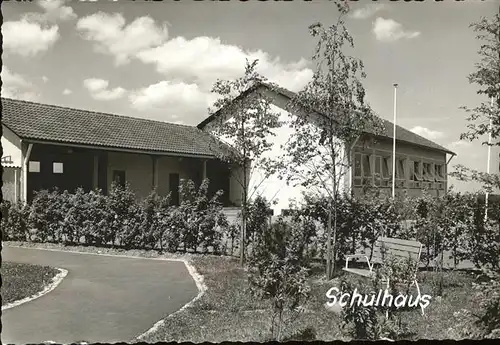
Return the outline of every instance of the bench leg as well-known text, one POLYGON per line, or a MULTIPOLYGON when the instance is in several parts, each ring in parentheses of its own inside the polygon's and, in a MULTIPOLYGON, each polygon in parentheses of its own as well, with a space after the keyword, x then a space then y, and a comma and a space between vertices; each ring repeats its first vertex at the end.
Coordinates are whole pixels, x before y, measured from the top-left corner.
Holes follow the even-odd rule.
MULTIPOLYGON (((386 288, 388 291, 390 286, 389 281, 391 279, 387 278, 386 287, 386 288)), ((386 321, 388 318, 388 310, 386 310, 386 321)))

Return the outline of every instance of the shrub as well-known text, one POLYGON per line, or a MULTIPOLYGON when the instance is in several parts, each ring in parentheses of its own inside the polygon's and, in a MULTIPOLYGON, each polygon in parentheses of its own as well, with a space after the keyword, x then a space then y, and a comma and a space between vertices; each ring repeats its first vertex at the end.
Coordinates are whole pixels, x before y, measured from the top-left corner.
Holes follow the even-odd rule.
MULTIPOLYGON (((342 311, 342 318, 343 320, 342 327, 345 332, 354 339, 375 340, 379 338, 378 329, 378 320, 377 309, 369 306, 364 306, 363 304, 357 305, 355 302, 352 307, 348 304, 342 311)), ((355 285, 350 283, 348 280, 344 279, 340 283, 340 293, 347 293, 351 294, 355 289, 362 295, 369 293, 371 289, 370 285, 360 280, 355 285)))
POLYGON ((28 224, 29 232, 29 239, 38 242, 45 242, 49 240, 58 241, 60 237, 65 222, 66 212, 68 204, 64 199, 67 195, 67 193, 60 194, 58 190, 56 188, 51 192, 45 190, 36 192, 29 208, 28 224))
POLYGON ((22 203, 23 202, 12 203, 8 201, 3 201, 1 205, 2 211, 2 219, 1 223, 2 231, 2 236, 3 240, 22 241, 26 241, 28 234, 28 222, 29 209, 26 204, 22 203))
POLYGON ((165 197, 160 197, 154 189, 141 203, 141 217, 142 215, 141 223, 140 240, 139 238, 140 246, 144 248, 146 247, 154 249, 158 245, 160 246, 160 250, 163 250, 163 237, 166 231, 170 229, 169 226, 170 215, 172 211, 170 205, 170 194, 165 197))
POLYGON ((301 306, 308 298, 310 289, 307 283, 308 264, 305 252, 306 246, 302 229, 300 224, 294 223, 289 224, 280 219, 276 223, 264 230, 261 241, 257 243, 248 263, 248 278, 252 294, 257 297, 271 302, 273 311, 271 322, 271 332, 273 337, 279 341, 282 340, 283 328, 297 316, 301 306), (287 318, 285 314, 290 314, 287 318))
POLYGON ((107 198, 111 221, 109 226, 112 234, 112 245, 119 244, 129 248, 134 245, 137 245, 139 241, 139 236, 141 219, 140 208, 136 201, 135 196, 128 183, 123 187, 113 181, 109 194, 107 198))
MULTIPOLYGON (((111 241, 110 224, 112 220, 109 211, 106 197, 102 195, 100 190, 95 190, 85 194, 80 194, 82 191, 76 193, 81 204, 79 208, 81 212, 82 232, 85 239, 85 243, 89 244, 100 245, 106 244, 111 241)), ((76 207, 73 211, 77 211, 76 207)))
POLYGON ((181 203, 174 216, 174 222, 182 228, 181 241, 184 245, 184 250, 190 249, 197 252, 199 245, 205 251, 210 244, 217 252, 221 245, 222 235, 217 226, 219 222, 223 223, 222 205, 219 200, 223 192, 222 190, 216 192, 212 198, 207 197, 209 180, 205 179, 198 189, 192 180, 182 181, 179 188, 181 199, 181 203))

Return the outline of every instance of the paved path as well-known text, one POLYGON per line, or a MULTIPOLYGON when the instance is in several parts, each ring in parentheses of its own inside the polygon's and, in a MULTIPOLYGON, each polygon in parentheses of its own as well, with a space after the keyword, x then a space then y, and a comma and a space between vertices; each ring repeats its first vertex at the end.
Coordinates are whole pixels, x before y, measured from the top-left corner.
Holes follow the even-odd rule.
POLYGON ((3 328, 1 335, 2 343, 38 343, 49 340, 59 343, 70 343, 83 340, 89 343, 102 342, 127 342, 144 332, 165 316, 176 311, 196 296, 198 291, 195 283, 182 262, 116 257, 9 247, 3 247, 2 252, 2 260, 7 261, 45 265, 62 268, 69 271, 67 276, 55 290, 35 300, 4 311, 2 317, 3 328))

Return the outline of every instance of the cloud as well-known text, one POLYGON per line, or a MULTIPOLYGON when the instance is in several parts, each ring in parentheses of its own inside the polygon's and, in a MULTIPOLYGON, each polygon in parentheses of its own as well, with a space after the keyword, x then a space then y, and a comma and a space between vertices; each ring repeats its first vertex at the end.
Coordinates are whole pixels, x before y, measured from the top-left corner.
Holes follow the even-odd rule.
POLYGON ((65 88, 67 89, 64 89, 62 93, 63 95, 67 95, 72 94, 72 90, 65 88))
POLYGON ((164 120, 166 116, 169 120, 181 121, 184 123, 197 123, 207 116, 208 108, 215 100, 215 96, 208 92, 205 92, 199 89, 198 85, 194 84, 188 84, 183 82, 162 81, 148 86, 129 93, 129 101, 134 109, 144 112, 148 112, 148 115, 156 116, 164 120))
POLYGON ((69 1, 63 0, 40 0, 36 3, 43 9, 43 13, 37 13, 33 12, 27 13, 22 18, 32 21, 41 22, 49 22, 66 21, 78 18, 70 6, 64 6, 69 1))
POLYGON ((18 21, 7 21, 2 25, 3 43, 3 47, 6 52, 20 55, 26 57, 31 57, 48 50, 60 37, 57 25, 48 26, 22 19, 18 21))
POLYGON ((209 89, 217 79, 233 79, 240 76, 244 73, 245 59, 253 60, 258 58, 259 62, 257 71, 269 79, 294 91, 300 90, 311 78, 313 73, 311 69, 307 68, 307 61, 303 59, 288 63, 281 61, 279 57, 273 58, 267 53, 260 50, 256 51, 246 51, 237 46, 225 44, 218 38, 202 36, 189 40, 182 37, 177 37, 166 42, 159 46, 142 51, 137 54, 137 58, 144 63, 155 65, 158 72, 162 73, 171 78, 179 78, 185 81, 197 83, 203 89, 209 89))
POLYGON ((49 80, 49 78, 45 76, 42 76, 42 79, 44 83, 47 83, 49 80))
POLYGON ((468 148, 472 146, 472 143, 467 141, 460 140, 452 142, 449 146, 451 150, 452 149, 459 149, 468 148))
POLYGON ((42 8, 43 12, 29 12, 24 14, 20 20, 4 22, 2 26, 3 42, 3 46, 6 52, 20 55, 26 57, 32 57, 48 50, 60 37, 59 28, 56 22, 61 21, 65 21, 76 18, 76 15, 70 6, 65 6, 66 0, 41 0, 36 3, 42 8))
POLYGON ((22 75, 11 72, 6 66, 3 66, 1 74, 2 82, 2 97, 35 101, 39 98, 39 94, 37 93, 35 88, 33 84, 25 79, 22 75))
POLYGON ((434 140, 442 138, 445 136, 443 132, 430 130, 430 129, 420 126, 416 126, 411 129, 411 131, 417 134, 430 140, 434 140))
POLYGON ((162 44, 168 37, 168 31, 166 25, 161 26, 157 25, 153 19, 147 16, 137 18, 129 24, 125 26, 125 19, 121 13, 108 14, 103 12, 98 13, 82 18, 77 22, 77 30, 81 32, 84 39, 95 42, 94 48, 98 52, 114 56, 116 65, 122 65, 128 63, 131 57, 141 51, 162 44))
POLYGON ((351 18, 356 19, 366 19, 372 16, 378 12, 386 8, 387 7, 383 4, 370 4, 360 8, 359 8, 353 11, 350 15, 351 18))
POLYGON ((419 36, 421 32, 415 31, 405 31, 401 24, 391 19, 386 19, 379 17, 374 21, 372 30, 376 37, 376 39, 382 42, 392 42, 396 41, 400 39, 411 39, 419 36))
POLYGON ((97 100, 101 100, 105 101, 114 100, 121 98, 125 95, 126 91, 123 87, 117 87, 112 89, 108 89, 109 81, 102 79, 94 78, 84 79, 83 85, 90 93, 91 97, 97 100))

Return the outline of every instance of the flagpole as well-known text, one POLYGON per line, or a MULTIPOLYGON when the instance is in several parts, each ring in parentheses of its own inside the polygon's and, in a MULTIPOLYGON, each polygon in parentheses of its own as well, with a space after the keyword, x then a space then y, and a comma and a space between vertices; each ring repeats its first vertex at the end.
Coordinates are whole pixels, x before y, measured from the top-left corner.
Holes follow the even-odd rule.
MULTIPOLYGON (((493 118, 490 113, 489 120, 489 126, 488 130, 489 134, 488 141, 488 146, 487 165, 487 174, 491 173, 490 172, 491 149, 491 145, 492 137, 493 118)), ((489 193, 490 192, 486 191, 485 200, 485 213, 484 220, 486 223, 488 216, 488 205, 489 193)), ((493 110, 494 102, 494 98, 492 95, 491 100, 491 110, 493 110)))
POLYGON ((395 196, 395 185, 396 163, 396 116, 397 94, 397 90, 398 84, 393 84, 394 88, 394 99, 393 130, 393 142, 392 173, 392 197, 394 200, 395 196))

